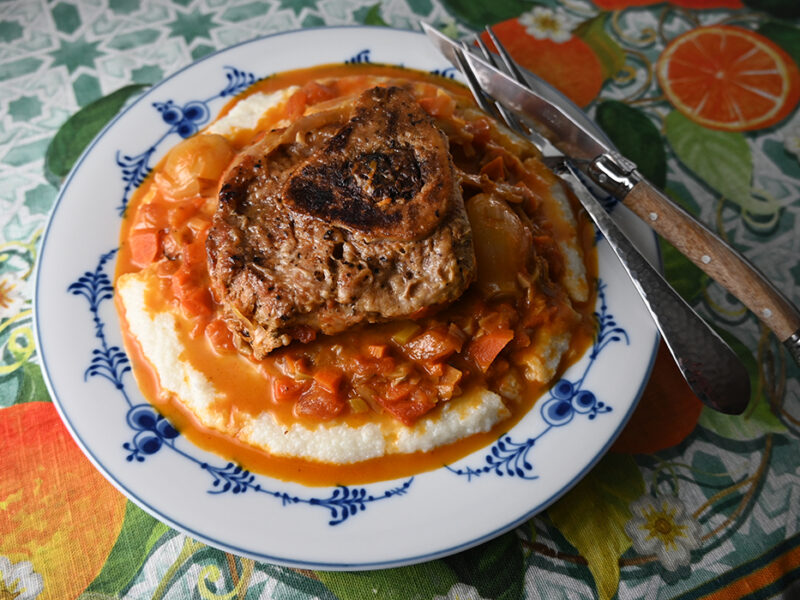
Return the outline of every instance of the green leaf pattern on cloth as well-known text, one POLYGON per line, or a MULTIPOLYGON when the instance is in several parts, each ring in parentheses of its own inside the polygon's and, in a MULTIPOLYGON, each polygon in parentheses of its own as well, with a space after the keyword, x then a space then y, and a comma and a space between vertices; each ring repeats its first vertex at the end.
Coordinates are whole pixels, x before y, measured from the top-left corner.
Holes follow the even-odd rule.
POLYGON ((616 101, 603 101, 596 107, 596 119, 598 123, 609 136, 621 153, 637 163, 639 171, 655 185, 660 188, 664 187, 666 180, 666 157, 660 134, 650 119, 641 111, 622 102, 616 101))
POLYGON ((594 51, 602 65, 605 79, 614 78, 625 66, 626 58, 623 48, 607 33, 607 21, 609 17, 608 13, 602 13, 597 16, 585 21, 573 30, 574 35, 584 40, 594 51))
POLYGON ((67 175, 79 157, 89 144, 109 121, 117 114, 128 99, 147 86, 141 84, 133 84, 124 87, 105 97, 99 99, 86 106, 67 120, 49 144, 45 159, 45 173, 49 181, 55 185, 59 185, 61 180, 67 175))
POLYGON ((631 517, 629 505, 645 492, 645 483, 633 457, 611 454, 603 458, 597 466, 557 503, 548 510, 547 514, 569 543, 575 547, 586 560, 601 600, 611 600, 617 591, 620 577, 619 558, 631 547, 631 539, 625 532, 624 525, 631 517))
POLYGON ((317 572, 317 576, 339 600, 358 600, 362 598, 374 598, 378 600, 430 600, 435 596, 445 596, 452 586, 458 583, 458 579, 451 569, 441 560, 405 567, 378 571, 349 573, 343 572, 317 572))
POLYGON ((670 146, 684 165, 723 197, 739 206, 745 219, 753 227, 760 230, 769 230, 774 226, 780 212, 780 204, 772 198, 756 198, 751 191, 753 172, 753 163, 751 151, 745 135, 737 132, 715 131, 694 123, 677 111, 673 111, 665 118, 665 133, 670 146))

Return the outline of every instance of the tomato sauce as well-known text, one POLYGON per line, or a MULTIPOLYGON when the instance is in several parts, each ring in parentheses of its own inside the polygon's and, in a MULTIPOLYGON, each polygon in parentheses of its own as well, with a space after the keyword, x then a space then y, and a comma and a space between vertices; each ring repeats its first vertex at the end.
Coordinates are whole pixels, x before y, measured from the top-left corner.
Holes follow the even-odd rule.
MULTIPOLYGON (((408 426, 473 388, 492 389, 507 397, 512 416, 491 430, 428 452, 389 456, 343 465, 274 456, 202 426, 182 404, 161 390, 156 376, 122 321, 127 348, 142 392, 189 440, 253 471, 312 485, 351 484, 405 476, 445 465, 495 440, 525 414, 544 391, 544 385, 526 380, 519 359, 539 327, 573 331, 570 346, 558 372, 582 355, 594 336, 594 295, 579 303, 565 301, 565 292, 550 281, 561 276, 565 265, 555 241, 566 229, 543 202, 555 180, 530 149, 492 141, 498 135, 486 118, 478 116, 465 123, 453 113, 472 102, 467 89, 447 79, 401 68, 366 65, 332 65, 280 74, 257 83, 223 109, 219 117, 226 115, 235 103, 256 92, 268 93, 294 85, 300 86, 279 111, 268 111, 255 130, 240 130, 229 136, 198 135, 183 141, 165 157, 131 199, 122 227, 117 276, 147 268, 158 274, 159 288, 147 297, 148 310, 176 313, 186 359, 224 394, 216 409, 237 425, 268 410, 282 423, 326 424, 343 423, 354 425, 390 419, 408 426), (517 249, 499 268, 478 265, 478 281, 452 306, 431 308, 406 320, 358 327, 338 335, 317 337, 313 331, 295 331, 296 341, 258 362, 239 349, 210 290, 204 243, 216 205, 217 181, 238 152, 281 119, 299 117, 307 108, 343 96, 354 95, 372 85, 374 77, 415 81, 421 106, 444 123, 456 167, 471 175, 462 185, 469 213, 493 215, 508 222, 513 241, 532 250, 517 249), (503 389, 523 390, 510 396, 503 389)), ((597 275, 592 228, 584 218, 578 220, 578 237, 590 281, 597 275)))

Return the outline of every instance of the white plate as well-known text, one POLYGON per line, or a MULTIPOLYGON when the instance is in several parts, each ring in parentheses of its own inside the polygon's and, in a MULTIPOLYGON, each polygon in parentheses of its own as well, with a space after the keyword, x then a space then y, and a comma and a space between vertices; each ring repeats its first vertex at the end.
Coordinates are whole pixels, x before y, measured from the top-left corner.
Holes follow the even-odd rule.
MULTIPOLYGON (((542 510, 577 482, 604 453, 629 417, 645 385, 659 338, 640 299, 604 241, 599 242, 601 289, 597 309, 604 322, 597 345, 500 441, 450 466, 405 479, 356 486, 328 488, 308 487, 238 471, 224 460, 195 447, 155 414, 138 390, 125 357, 111 289, 122 207, 146 167, 152 167, 170 146, 180 141, 179 127, 186 133, 220 109, 228 97, 256 79, 284 70, 346 60, 396 64, 453 75, 453 71, 419 33, 371 27, 345 27, 290 32, 250 41, 204 58, 170 77, 132 104, 101 133, 80 160, 63 187, 45 233, 37 270, 35 304, 37 341, 51 394, 71 434, 99 470, 128 497, 159 519, 208 544, 255 559, 299 567, 323 569, 361 569, 397 566, 450 554, 495 537, 542 510), (182 120, 167 122, 168 114, 182 114, 182 120)), ((657 258, 654 238, 642 224, 615 210, 642 246, 657 258)))

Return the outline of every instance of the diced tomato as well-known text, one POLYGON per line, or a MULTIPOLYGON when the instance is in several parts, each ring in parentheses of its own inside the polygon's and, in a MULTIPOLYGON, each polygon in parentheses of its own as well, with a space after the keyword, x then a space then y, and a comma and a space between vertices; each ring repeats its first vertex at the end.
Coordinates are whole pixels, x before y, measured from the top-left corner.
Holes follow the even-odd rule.
POLYGON ((129 238, 129 242, 131 254, 131 261, 136 267, 144 268, 157 260, 161 254, 160 231, 155 229, 142 229, 134 232, 129 238))
POLYGON ((302 90, 297 90, 287 101, 285 107, 286 119, 295 120, 301 116, 302 116, 305 111, 307 101, 305 92, 302 90))
POLYGON ((445 360, 449 356, 461 350, 463 340, 446 329, 442 325, 428 330, 414 338, 403 347, 407 354, 413 359, 434 362, 445 360))
POLYGON ((503 349, 514 337, 514 332, 509 329, 498 329, 481 336, 473 340, 467 348, 467 355, 480 370, 485 373, 498 355, 503 349))
POLYGON ((396 402, 407 399, 416 388, 414 384, 407 382, 401 382, 395 384, 389 385, 384 392, 384 397, 387 402, 396 402))
POLYGON ((287 332, 292 338, 301 342, 302 343, 308 343, 316 339, 317 332, 312 328, 308 326, 303 325, 299 325, 291 329, 291 331, 287 332))
POLYGON ((478 324, 483 331, 491 331, 499 329, 510 329, 513 324, 518 320, 518 315, 515 309, 508 302, 503 302, 492 306, 484 315, 479 318, 478 324))
POLYGON ((224 320, 217 318, 210 321, 205 328, 205 334, 213 346, 217 351, 228 352, 232 352, 236 350, 233 340, 232 334, 224 320))
POLYGON ((185 252, 183 265, 171 276, 171 286, 174 297, 178 299, 182 307, 191 314, 197 316, 210 316, 213 310, 213 300, 207 284, 204 270, 205 262, 198 268, 192 268, 192 261, 187 261, 185 252))
POLYGON ((424 364, 424 368, 427 373, 432 376, 437 377, 441 377, 444 373, 445 369, 445 365, 441 362, 429 362, 424 364))
POLYGON ((463 377, 463 372, 449 365, 444 365, 444 371, 437 384, 437 391, 441 400, 449 400, 455 395, 457 387, 463 377))
POLYGON ((184 226, 205 204, 205 199, 202 197, 197 197, 190 200, 178 202, 171 206, 168 212, 168 224, 173 228, 179 228, 184 226))
POLYGON ((406 425, 413 425, 417 420, 436 406, 437 402, 436 394, 424 386, 412 384, 407 382, 402 382, 388 387, 385 392, 377 397, 377 401, 384 409, 406 425))
POLYGON ((298 381, 286 376, 278 376, 273 379, 272 384, 272 397, 274 401, 279 403, 292 402, 296 401, 305 390, 308 389, 308 382, 298 381))
POLYGON ((491 134, 491 127, 489 121, 484 117, 468 122, 463 128, 473 135, 473 144, 484 145, 490 140, 491 134))
POLYGON ((378 372, 383 374, 390 373, 396 369, 398 363, 392 356, 386 356, 377 360, 377 364, 378 372))
POLYGON ((337 416, 343 412, 347 406, 347 400, 340 394, 334 394, 326 391, 314 383, 297 401, 294 407, 294 411, 297 416, 321 420, 328 420, 337 416))
POLYGON ((167 226, 168 207, 161 201, 155 201, 150 203, 140 205, 134 217, 131 227, 132 231, 143 229, 160 229, 167 226))
POLYGON ((305 95, 307 104, 311 105, 331 99, 336 96, 336 90, 329 86, 315 81, 311 81, 303 86, 302 90, 305 95))
POLYGON ((181 251, 181 259, 184 266, 190 269, 196 269, 200 271, 207 269, 207 255, 205 247, 205 241, 206 235, 203 233, 190 243, 183 245, 181 251))
POLYGON ((208 316, 212 313, 213 301, 209 290, 205 287, 189 286, 177 287, 173 284, 173 290, 181 305, 186 311, 192 315, 199 316, 208 316))

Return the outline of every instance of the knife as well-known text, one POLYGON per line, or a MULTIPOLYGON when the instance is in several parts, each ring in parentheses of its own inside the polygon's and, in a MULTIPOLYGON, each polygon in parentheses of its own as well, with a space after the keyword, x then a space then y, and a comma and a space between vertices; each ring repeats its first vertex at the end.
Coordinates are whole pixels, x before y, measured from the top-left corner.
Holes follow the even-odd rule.
MULTIPOLYGON (((537 131, 577 166, 597 185, 620 200, 634 213, 708 275, 735 296, 761 320, 782 342, 795 362, 800 366, 800 311, 753 265, 696 219, 674 203, 639 173, 635 163, 620 154, 600 137, 581 124, 582 119, 574 107, 541 79, 526 73, 529 86, 522 85, 472 52, 463 52, 482 89, 513 112, 533 124, 537 131)), ((461 45, 423 22, 423 29, 438 50, 459 69, 458 52, 462 50, 461 45)))

